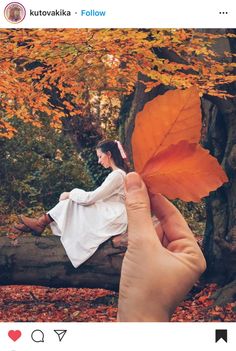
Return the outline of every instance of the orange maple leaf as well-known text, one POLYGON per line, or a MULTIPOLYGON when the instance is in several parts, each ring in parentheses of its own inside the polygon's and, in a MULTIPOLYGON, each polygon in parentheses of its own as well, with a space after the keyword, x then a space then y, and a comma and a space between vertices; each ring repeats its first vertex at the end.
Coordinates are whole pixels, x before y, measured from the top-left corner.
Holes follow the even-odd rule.
POLYGON ((169 91, 163 95, 157 97, 145 105, 143 110, 137 114, 134 131, 132 137, 132 147, 135 170, 141 175, 150 193, 160 193, 171 199, 179 198, 185 201, 191 201, 198 202, 211 191, 215 190, 228 180, 226 175, 216 159, 208 153, 210 152, 202 148, 199 143, 201 132, 201 119, 200 100, 198 90, 194 87, 184 90, 179 90, 169 91))

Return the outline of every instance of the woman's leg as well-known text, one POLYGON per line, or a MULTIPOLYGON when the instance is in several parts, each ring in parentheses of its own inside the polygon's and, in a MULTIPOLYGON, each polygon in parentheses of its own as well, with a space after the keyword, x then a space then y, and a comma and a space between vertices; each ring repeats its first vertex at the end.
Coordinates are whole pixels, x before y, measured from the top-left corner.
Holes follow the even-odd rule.
MULTIPOLYGON (((24 215, 19 216, 19 223, 14 226, 15 229, 19 231, 26 232, 32 232, 33 235, 38 236, 42 233, 48 224, 60 221, 61 217, 63 217, 65 213, 64 213, 69 201, 69 199, 67 200, 61 201, 56 204, 51 210, 37 219, 32 218, 24 216, 24 215)), ((50 228, 52 229, 55 227, 53 226, 50 228)), ((56 235, 61 235, 58 233, 56 233, 56 235)))
POLYGON ((35 236, 39 235, 43 232, 47 225, 51 223, 54 220, 47 214, 43 214, 42 216, 36 219, 24 216, 25 215, 20 216, 20 223, 16 225, 15 226, 15 227, 17 230, 29 232, 30 230, 35 236))

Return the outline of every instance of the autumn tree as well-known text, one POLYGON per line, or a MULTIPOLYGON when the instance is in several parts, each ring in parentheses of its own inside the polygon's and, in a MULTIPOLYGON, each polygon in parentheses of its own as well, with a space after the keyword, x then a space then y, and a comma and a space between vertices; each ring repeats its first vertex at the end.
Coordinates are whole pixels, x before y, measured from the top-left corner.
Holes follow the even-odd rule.
MULTIPOLYGON (((1 41, 0 54, 0 137, 11 138, 18 132, 12 123, 12 118, 17 118, 27 123, 40 127, 42 114, 48 118, 52 127, 68 134, 79 152, 85 152, 85 160, 87 156, 86 149, 90 150, 103 135, 116 136, 119 128, 121 138, 125 143, 130 157, 132 157, 130 143, 135 117, 147 101, 169 89, 184 88, 196 85, 203 96, 203 113, 205 110, 204 99, 219 101, 223 107, 220 109, 221 113, 226 114, 224 103, 234 107, 232 85, 235 79, 233 72, 235 66, 234 57, 229 45, 219 52, 220 44, 222 40, 228 43, 233 40, 234 34, 223 32, 205 32, 201 30, 185 29, 13 29, 0 30, 1 41)), ((228 218, 220 237, 225 244, 225 238, 233 238, 230 231, 234 227, 232 214, 235 206, 231 195, 225 201, 225 187, 219 191, 224 194, 221 200, 228 218), (230 201, 231 210, 227 212, 227 201, 230 201)), ((209 261, 217 254, 219 246, 213 238, 216 232, 216 225, 207 234, 215 242, 210 244, 212 255, 209 261)), ((211 124, 213 120, 208 114, 205 131, 209 143, 215 127, 211 124)), ((226 135, 230 136, 232 125, 227 116, 225 117, 226 135)), ((225 145, 229 145, 225 139, 222 148, 220 161, 222 161, 225 150, 225 145)), ((231 155, 231 160, 235 159, 229 148, 227 152, 226 159, 231 155)), ((233 182, 232 173, 228 174, 233 182)), ((230 240, 228 244, 232 247, 230 240)))
MULTIPOLYGON (((114 104, 118 108, 122 98, 132 93, 140 72, 150 79, 145 82, 146 91, 150 91, 161 84, 181 88, 197 85, 203 93, 215 96, 227 96, 227 90, 219 88, 219 84, 231 83, 235 79, 231 72, 233 67, 231 61, 218 62, 216 54, 212 48, 212 42, 218 39, 221 35, 197 33, 193 30, 169 30, 103 29, 99 30, 89 29, 27 29, 5 30, 0 31, 1 39, 0 59, 1 97, 1 136, 11 138, 16 131, 11 124, 11 118, 15 116, 24 121, 40 126, 40 112, 47 115, 53 127, 57 128, 61 126, 63 117, 69 118, 73 128, 78 132, 77 123, 82 123, 84 129, 88 130, 94 127, 104 127, 104 111, 108 119, 110 111, 117 118, 117 110, 114 114, 114 104), (174 60, 165 57, 166 49, 174 57, 179 58, 174 60), (103 125, 101 126, 101 116, 103 125)), ((80 134, 77 138, 78 147, 83 138, 80 134)), ((230 54, 225 52, 226 57, 230 54)))

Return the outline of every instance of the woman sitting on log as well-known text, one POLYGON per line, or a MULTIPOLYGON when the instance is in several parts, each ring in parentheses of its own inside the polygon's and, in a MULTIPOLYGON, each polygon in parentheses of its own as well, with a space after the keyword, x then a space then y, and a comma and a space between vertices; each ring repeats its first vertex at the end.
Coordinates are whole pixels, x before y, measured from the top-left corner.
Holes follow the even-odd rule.
POLYGON ((105 168, 111 168, 112 170, 100 187, 93 191, 86 191, 76 188, 69 192, 63 192, 60 196, 59 203, 48 212, 37 219, 30 218, 23 215, 20 218, 20 223, 14 226, 17 230, 25 232, 32 232, 33 235, 40 236, 48 224, 50 224, 53 234, 60 236, 62 244, 68 256, 74 267, 77 267, 93 255, 99 245, 113 236, 124 233, 127 229, 127 216, 125 204, 125 198, 124 179, 128 168, 126 159, 126 155, 120 142, 106 140, 99 143, 96 148, 98 163, 105 168))

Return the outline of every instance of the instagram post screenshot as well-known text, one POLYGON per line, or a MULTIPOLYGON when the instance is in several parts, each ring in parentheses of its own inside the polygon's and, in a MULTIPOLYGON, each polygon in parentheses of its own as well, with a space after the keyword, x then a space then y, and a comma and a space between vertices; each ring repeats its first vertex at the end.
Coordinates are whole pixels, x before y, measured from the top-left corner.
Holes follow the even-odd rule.
POLYGON ((163 3, 148 0, 144 3, 117 2, 94 0, 35 2, 28 1, 12 2, 3 0, 0 5, 0 334, 1 351, 85 349, 89 350, 156 349, 162 346, 196 350, 203 346, 210 350, 234 350, 236 343, 235 323, 236 317, 236 35, 236 5, 231 1, 212 4, 200 1, 191 5, 186 1, 163 3))

